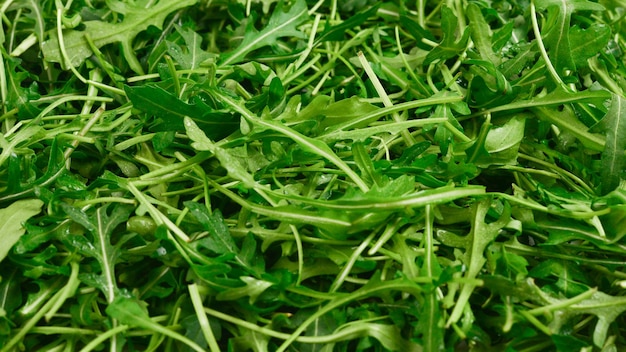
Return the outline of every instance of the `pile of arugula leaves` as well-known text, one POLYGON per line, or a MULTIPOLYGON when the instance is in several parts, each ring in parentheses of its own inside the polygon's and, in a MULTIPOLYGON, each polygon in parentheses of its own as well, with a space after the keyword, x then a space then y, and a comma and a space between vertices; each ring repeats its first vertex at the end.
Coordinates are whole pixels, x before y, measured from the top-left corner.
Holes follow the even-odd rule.
POLYGON ((614 351, 626 349, 626 201, 625 165, 626 127, 625 2, 616 0, 451 0, 447 1, 293 0, 4 0, 0 5, 0 107, 0 351, 614 351))

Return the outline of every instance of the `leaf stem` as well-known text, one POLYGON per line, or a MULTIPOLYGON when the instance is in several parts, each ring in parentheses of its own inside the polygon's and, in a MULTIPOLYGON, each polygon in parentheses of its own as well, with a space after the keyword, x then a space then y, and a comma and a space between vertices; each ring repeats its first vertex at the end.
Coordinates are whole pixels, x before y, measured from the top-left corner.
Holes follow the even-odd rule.
POLYGON ((537 20, 537 15, 535 5, 535 0, 530 0, 530 14, 533 31, 542 57, 544 59, 547 68, 552 78, 556 84, 562 86, 565 90, 569 90, 569 87, 564 83, 554 67, 550 59, 546 49, 543 42, 537 20))
POLYGON ((253 114, 241 104, 224 94, 215 91, 214 94, 234 110, 239 113, 248 121, 252 124, 256 124, 262 126, 267 129, 273 130, 282 134, 293 140, 298 144, 304 147, 308 150, 317 154, 327 159, 345 173, 363 192, 367 192, 369 188, 365 182, 340 158, 325 144, 319 141, 309 138, 290 128, 284 125, 263 119, 258 117, 253 114))
POLYGON ((112 337, 129 329, 130 327, 127 325, 119 325, 101 333, 95 338, 82 348, 79 352, 89 352, 101 346, 103 342, 112 337))
POLYGON ((204 337, 208 344, 211 352, 219 352, 220 348, 216 340, 209 322, 207 318, 206 314, 203 310, 202 301, 198 288, 196 283, 188 285, 188 289, 193 306, 197 317, 200 324, 200 327, 204 337))
MULTIPOLYGON (((382 100, 384 106, 390 109, 394 105, 389 98, 385 90, 377 76, 372 69, 371 66, 361 51, 360 50, 357 54, 359 60, 367 75, 372 82, 376 91, 382 100)), ((404 140, 407 146, 415 145, 416 141, 406 128, 401 133, 404 140)), ((392 117, 395 122, 401 122, 403 121, 400 116, 397 112, 393 112, 392 117)))

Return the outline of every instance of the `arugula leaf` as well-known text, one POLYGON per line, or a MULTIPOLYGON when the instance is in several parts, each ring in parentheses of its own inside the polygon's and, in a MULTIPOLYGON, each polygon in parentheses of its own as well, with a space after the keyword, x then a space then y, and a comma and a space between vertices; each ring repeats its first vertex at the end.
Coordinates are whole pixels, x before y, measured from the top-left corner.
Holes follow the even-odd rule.
POLYGON ((25 229, 22 223, 40 213, 43 203, 41 200, 35 199, 16 201, 7 207, 0 209, 0 235, 0 240, 2 244, 0 252, 0 261, 4 260, 11 249, 19 240, 21 236, 25 233, 25 229))
POLYGON ((580 0, 406 2, 271 0, 156 0, 55 1, 14 0, 0 6, 0 198, 1 238, 6 242, 0 264, 0 352, 21 348, 29 350, 177 350, 342 351, 360 350, 437 351, 462 349, 519 351, 588 349, 623 350, 626 237, 626 189, 624 179, 624 127, 621 110, 626 85, 621 4, 580 0))
POLYGON ((600 4, 585 0, 564 1, 558 0, 538 0, 537 5, 539 9, 546 9, 548 12, 545 27, 541 29, 543 33, 542 38, 551 55, 550 56, 555 65, 559 74, 563 75, 566 69, 576 69, 572 53, 570 39, 570 26, 572 14, 577 11, 602 11, 606 9, 600 4))
POLYGON ((124 86, 124 89, 134 108, 153 114, 159 118, 151 128, 155 131, 180 131, 184 130, 184 118, 189 117, 204 130, 214 138, 224 137, 238 126, 238 122, 231 116, 218 111, 213 110, 199 99, 194 99, 193 103, 185 103, 173 94, 156 85, 145 85, 137 87, 124 86), (223 129, 216 129, 217 125, 223 129))
POLYGON ((492 46, 492 37, 491 30, 485 20, 478 6, 474 3, 470 3, 467 8, 467 15, 470 22, 471 38, 473 42, 476 46, 482 57, 494 64, 496 66, 500 65, 501 58, 497 55, 495 53, 492 46))
MULTIPOLYGON (((574 300, 573 304, 561 309, 556 308, 563 314, 565 319, 561 322, 556 322, 558 326, 557 329, 561 328, 566 319, 579 314, 592 314, 598 317, 593 333, 593 344, 598 347, 604 346, 610 325, 616 318, 626 310, 626 302, 623 297, 615 297, 592 289, 570 300, 574 300), (581 299, 576 298, 581 297, 581 299)), ((557 305, 564 300, 552 297, 546 294, 540 293, 541 297, 551 303, 551 305, 557 305)), ((545 310, 544 308, 533 312, 534 313, 545 310)))
POLYGON ((252 21, 248 22, 246 29, 246 33, 242 41, 237 48, 229 52, 224 53, 220 55, 220 65, 225 66, 241 62, 249 53, 259 48, 270 45, 274 45, 277 39, 281 37, 291 37, 302 38, 303 34, 297 30, 298 26, 308 19, 307 5, 304 0, 298 0, 285 11, 283 2, 275 9, 268 22, 266 27, 260 31, 256 30, 252 21))
POLYGON ((324 30, 318 37, 317 35, 315 42, 316 44, 327 41, 338 41, 343 40, 346 31, 360 25, 376 14, 380 4, 375 5, 367 8, 337 25, 332 26, 328 21, 326 24, 324 30))
POLYGON ((609 109, 606 115, 597 125, 593 127, 594 131, 606 133, 606 140, 604 149, 602 153, 601 172, 601 193, 606 194, 615 189, 624 177, 625 157, 624 152, 626 149, 626 99, 614 94, 611 100, 609 109))
POLYGON ((583 67, 588 66, 587 60, 592 57, 596 56, 600 51, 608 45, 610 38, 610 29, 605 25, 597 23, 593 23, 587 28, 581 28, 577 26, 570 28, 569 32, 570 48, 571 46, 570 54, 574 61, 575 67, 583 67))
POLYGON ((167 52, 185 69, 195 69, 199 67, 201 63, 214 56, 201 48, 202 39, 201 36, 189 28, 176 26, 177 31, 180 33, 184 40, 186 45, 186 50, 184 51, 178 44, 167 41, 167 52))
POLYGON ((121 255, 119 247, 123 242, 121 239, 114 247, 111 243, 111 237, 118 226, 126 221, 133 208, 128 206, 119 206, 115 207, 111 210, 107 209, 112 206, 104 206, 95 210, 95 214, 88 215, 84 211, 70 206, 66 204, 62 204, 62 208, 66 212, 70 219, 84 227, 87 231, 91 233, 92 238, 91 242, 83 236, 77 235, 71 235, 66 238, 67 243, 85 255, 94 257, 98 260, 101 270, 101 276, 89 278, 91 282, 97 285, 104 293, 108 302, 112 302, 115 298, 119 290, 116 283, 115 265, 121 255))
MULTIPOLYGON (((67 30, 62 34, 68 62, 62 57, 59 39, 56 32, 52 32, 49 39, 42 44, 42 50, 45 60, 52 62, 58 62, 64 65, 79 66, 83 61, 92 55, 92 51, 85 39, 86 34, 90 37, 95 46, 99 48, 107 44, 118 42, 122 45, 124 58, 130 63, 138 62, 135 57, 132 43, 134 38, 150 26, 160 28, 168 14, 179 9, 195 4, 197 0, 161 0, 149 7, 144 6, 148 3, 144 1, 137 3, 130 4, 115 0, 106 0, 107 6, 116 12, 123 15, 124 19, 119 23, 110 23, 96 20, 84 22, 85 30, 67 30)), ((141 68, 134 65, 135 70, 141 68)))
MULTIPOLYGON (((509 222, 510 212, 510 207, 505 205, 505 212, 494 222, 486 223, 485 218, 490 207, 491 199, 485 198, 474 204, 472 208, 472 228, 467 237, 459 240, 463 242, 463 246, 465 251, 461 260, 468 267, 464 278, 469 279, 475 279, 486 262, 484 255, 484 251, 491 242, 495 240, 500 230, 509 222)), ((463 285, 456 302, 454 308, 447 321, 446 326, 455 323, 459 320, 473 290, 476 285, 469 282, 463 285)))
POLYGON ((28 79, 30 75, 25 72, 16 72, 16 69, 20 61, 5 54, 3 49, 1 52, 3 57, 7 57, 6 63, 7 67, 8 79, 6 83, 8 92, 2 95, 7 99, 1 103, 5 109, 10 109, 17 108, 20 116, 25 119, 28 118, 34 118, 40 113, 40 109, 33 105, 32 101, 38 99, 39 95, 37 92, 37 84, 33 83, 32 89, 27 89, 22 86, 22 83, 28 79))
POLYGON ((421 26, 417 22, 414 18, 410 17, 405 14, 401 14, 399 21, 403 28, 405 28, 416 41, 415 45, 420 48, 425 50, 429 50, 432 48, 430 46, 422 41, 422 38, 435 42, 436 38, 432 33, 421 26))
POLYGON ((201 352, 205 350, 194 342, 176 332, 162 326, 151 320, 145 307, 138 301, 136 299, 119 296, 107 306, 106 313, 110 316, 120 321, 121 323, 133 326, 137 326, 154 332, 159 333, 180 341, 195 351, 201 352))
POLYGON ((428 54, 424 60, 424 65, 428 65, 438 60, 441 61, 446 60, 453 57, 466 48, 470 34, 469 28, 460 28, 461 33, 460 38, 456 39, 457 24, 458 24, 457 16, 446 6, 441 7, 441 17, 442 39, 440 43, 432 50, 428 54))
POLYGON ((490 129, 487 134, 484 143, 485 151, 489 154, 475 159, 476 164, 482 167, 490 165, 507 164, 511 165, 517 163, 517 159, 519 148, 525 134, 525 116, 515 116, 504 124, 490 129))

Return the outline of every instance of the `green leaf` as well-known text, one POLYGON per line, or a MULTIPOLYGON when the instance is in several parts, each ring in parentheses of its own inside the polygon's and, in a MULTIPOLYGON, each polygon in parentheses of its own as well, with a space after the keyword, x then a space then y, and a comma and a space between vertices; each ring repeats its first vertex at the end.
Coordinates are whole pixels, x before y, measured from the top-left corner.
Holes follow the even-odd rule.
MULTIPOLYGON (((6 55, 3 49, 0 52, 2 55, 2 59, 5 60, 7 67, 6 71, 8 74, 6 78, 7 92, 6 101, 1 103, 8 109, 17 108, 19 112, 20 117, 24 119, 33 118, 39 115, 40 109, 33 105, 32 101, 38 99, 40 96, 36 89, 32 90, 23 87, 23 83, 30 78, 32 78, 32 76, 25 72, 18 71, 20 60, 6 55)), ((32 87, 37 88, 37 83, 35 82, 32 87)))
POLYGON ((491 61, 481 60, 468 60, 468 63, 475 65, 469 69, 476 75, 471 81, 472 88, 476 90, 476 94, 471 97, 473 101, 473 106, 477 108, 487 108, 491 106, 500 106, 508 103, 515 99, 517 95, 518 87, 512 87, 505 77, 491 61))
POLYGON ((466 11, 469 21, 469 25, 471 32, 471 38, 476 47, 481 55, 482 58, 489 61, 495 65, 499 65, 501 60, 495 53, 492 47, 492 35, 490 27, 486 22, 478 6, 474 3, 471 3, 467 6, 466 11))
POLYGON ((90 214, 88 214, 82 210, 63 203, 62 208, 71 220, 81 225, 91 233, 91 241, 84 236, 78 235, 70 235, 65 239, 69 245, 79 250, 82 254, 96 258, 98 261, 101 269, 101 273, 98 277, 93 277, 93 281, 104 293, 108 302, 112 302, 118 293, 117 282, 115 271, 115 265, 118 261, 121 255, 119 247, 124 241, 120 239, 115 246, 111 244, 111 237, 119 226, 127 221, 133 209, 133 206, 121 205, 114 205, 108 204, 98 208, 90 214))
POLYGON ((517 75, 529 66, 532 66, 538 54, 537 46, 535 42, 530 43, 520 44, 515 47, 516 51, 515 56, 501 63, 499 69, 504 77, 508 79, 512 79, 517 78, 517 75))
POLYGON ((336 166, 341 170, 362 190, 367 190, 368 186, 363 181, 342 159, 338 157, 332 149, 325 143, 317 139, 308 137, 289 127, 277 121, 263 119, 256 116, 239 104, 238 101, 218 92, 214 92, 223 101, 235 111, 241 113, 248 123, 258 127, 261 130, 269 129, 287 137, 297 143, 302 150, 318 155, 326 159, 336 166))
POLYGON ((441 6, 441 19, 442 39, 439 45, 429 52, 424 61, 424 65, 428 65, 438 60, 440 61, 444 61, 457 55, 466 48, 470 35, 470 31, 468 27, 458 29, 458 20, 452 10, 446 6, 441 6), (461 37, 456 40, 457 28, 461 33, 461 37))
POLYGON ((580 268, 567 266, 565 262, 557 260, 547 260, 535 266, 529 273, 530 277, 553 281, 556 280, 553 284, 543 286, 544 291, 551 290, 564 294, 568 297, 572 297, 581 294, 589 289, 589 285, 584 273, 580 268))
POLYGON ((25 233, 25 229, 23 223, 41 212, 41 209, 44 203, 38 199, 29 199, 27 200, 20 200, 13 203, 7 207, 0 209, 0 261, 4 260, 11 249, 19 240, 21 236, 25 233))
MULTIPOLYGON (((603 292, 594 291, 590 297, 571 305, 569 305, 559 310, 565 315, 565 318, 580 314, 589 314, 597 316, 598 320, 593 331, 593 342, 596 347, 601 347, 605 344, 610 327, 617 318, 626 311, 626 300, 622 297, 609 295, 603 292)), ((558 304, 563 300, 554 298, 544 294, 543 296, 553 304, 558 304)))
POLYGON ((429 31, 420 26, 415 19, 404 14, 400 14, 400 23, 402 28, 406 29, 415 40, 418 47, 424 50, 429 50, 433 48, 421 40, 426 39, 433 42, 437 40, 436 39, 433 34, 429 31))
POLYGON ((570 335, 558 335, 556 334, 551 336, 551 338, 554 343, 556 347, 556 352, 568 352, 574 350, 580 351, 590 347, 585 341, 570 335))
POLYGON ((352 145, 352 150, 354 155, 355 161, 362 174, 362 178, 371 185, 373 184, 380 185, 382 184, 381 176, 375 169, 371 159, 362 143, 357 142, 352 145))
MULTIPOLYGON (((335 131, 341 126, 338 122, 346 123, 350 121, 379 110, 379 108, 356 97, 350 97, 352 98, 343 99, 329 104, 318 111, 325 117, 321 124, 321 128, 328 128, 329 131, 335 131)), ((367 122, 363 122, 353 127, 363 127, 367 126, 367 122)))
POLYGON ((176 26, 176 29, 184 39, 186 45, 185 50, 175 43, 167 41, 168 52, 183 69, 195 69, 199 67, 201 63, 214 56, 214 55, 205 51, 201 47, 202 40, 201 36, 189 28, 185 27, 176 26))
POLYGON ((274 45, 279 38, 284 37, 291 37, 302 38, 305 36, 296 28, 301 24, 308 19, 307 3, 303 0, 297 0, 290 8, 285 11, 283 2, 275 9, 266 26, 263 30, 259 31, 255 30, 253 21, 248 22, 243 40, 237 48, 220 56, 220 65, 225 66, 241 62, 249 53, 257 49, 265 46, 274 45))
POLYGON ((185 116, 185 126, 188 136, 193 142, 192 147, 199 151, 211 151, 216 157, 227 171, 230 177, 243 183, 246 187, 253 188, 257 187, 253 175, 246 169, 249 161, 246 147, 224 149, 214 144, 194 122, 191 118, 185 116))
POLYGON ((569 69, 571 70, 576 69, 572 53, 572 49, 569 36, 571 17, 574 12, 579 11, 602 11, 606 9, 600 4, 584 0, 574 0, 570 1, 560 0, 537 0, 537 7, 540 9, 547 9, 548 13, 546 19, 546 23, 542 30, 542 39, 550 55, 550 59, 553 63, 559 74, 564 75, 565 70, 569 69))
POLYGON ((611 33, 610 28, 606 25, 599 23, 592 23, 589 27, 584 29, 574 25, 569 31, 569 35, 571 51, 571 56, 573 59, 576 67, 584 67, 588 66, 587 60, 592 57, 598 55, 601 51, 605 49, 609 42, 611 33))
MULTIPOLYGON (((510 216, 510 206, 505 206, 505 211, 495 222, 487 223, 486 216, 491 206, 492 199, 488 198, 484 198, 476 202, 472 207, 472 227, 470 233, 463 239, 465 251, 462 258, 463 262, 467 267, 467 271, 464 275, 466 279, 475 279, 486 262, 484 252, 488 245, 496 239, 500 230, 509 222, 510 216)), ((448 326, 459 321, 472 292, 475 288, 474 284, 467 283, 462 286, 461 291, 457 299, 453 310, 450 315, 446 324, 448 326)))
POLYGON ((261 352, 268 352, 271 350, 268 348, 270 341, 270 336, 250 330, 247 330, 238 336, 230 339, 231 348, 232 347, 236 350, 251 350, 261 352))
POLYGON ((315 44, 327 41, 337 41, 344 40, 344 36, 346 31, 351 29, 360 25, 376 14, 381 3, 378 3, 373 6, 370 6, 336 25, 332 26, 327 22, 323 32, 315 39, 315 44))
POLYGON ((46 60, 52 62, 58 62, 67 65, 79 66, 83 61, 92 55, 91 49, 84 37, 88 35, 98 49, 107 44, 118 42, 122 45, 125 58, 129 63, 138 61, 134 56, 132 42, 135 37, 150 26, 161 27, 166 17, 171 13, 179 9, 195 4, 197 0, 161 0, 146 9, 147 1, 139 1, 135 3, 127 3, 116 0, 107 0, 107 5, 114 11, 124 15, 124 19, 119 23, 110 23, 97 20, 85 21, 83 30, 64 30, 63 39, 69 62, 65 62, 61 54, 59 39, 56 32, 52 32, 49 39, 43 43, 42 51, 46 60))
POLYGON ((156 116, 160 119, 154 125, 152 129, 156 131, 182 131, 185 129, 184 122, 184 117, 189 117, 213 138, 218 138, 223 137, 237 128, 239 124, 230 114, 225 114, 210 108, 198 99, 192 104, 183 102, 177 96, 154 84, 148 84, 136 87, 124 86, 124 89, 134 108, 156 116))
POLYGON ((483 167, 490 165, 512 165, 517 164, 517 157, 520 144, 525 134, 525 117, 521 115, 517 115, 512 118, 503 125, 491 128, 487 134, 484 144, 485 149, 489 155, 476 159, 477 165, 483 167))
POLYGON ((592 129, 595 131, 600 131, 606 133, 606 141, 601 160, 601 193, 606 194, 613 190, 619 185, 620 181, 624 176, 624 169, 626 165, 626 161, 624 153, 626 149, 626 99, 617 95, 613 95, 607 115, 592 129))
POLYGON ((249 297, 249 303, 253 304, 262 293, 270 287, 274 285, 273 283, 265 280, 259 280, 252 277, 247 276, 243 276, 239 278, 246 284, 243 287, 231 288, 221 292, 214 298, 221 301, 235 300, 244 297, 249 297))
POLYGON ((441 154, 447 154, 449 146, 454 143, 454 133, 447 128, 454 128, 463 133, 463 128, 456 119, 453 114, 449 104, 442 104, 435 107, 434 113, 430 117, 430 119, 445 119, 449 124, 447 127, 444 123, 439 123, 435 132, 435 140, 441 149, 441 154))
POLYGON ((149 316, 145 304, 135 299, 119 296, 108 305, 105 312, 111 317, 118 320, 120 323, 148 330, 156 333, 163 334, 174 339, 181 341, 195 351, 201 352, 205 350, 199 346, 194 342, 174 331, 166 328, 153 321, 149 316))
POLYGON ((203 246, 217 254, 227 254, 229 253, 236 254, 240 251, 232 237, 228 229, 220 212, 216 210, 213 214, 209 214, 207 207, 195 202, 185 202, 185 206, 189 209, 194 217, 198 220, 205 230, 211 235, 202 240, 202 246, 203 246))

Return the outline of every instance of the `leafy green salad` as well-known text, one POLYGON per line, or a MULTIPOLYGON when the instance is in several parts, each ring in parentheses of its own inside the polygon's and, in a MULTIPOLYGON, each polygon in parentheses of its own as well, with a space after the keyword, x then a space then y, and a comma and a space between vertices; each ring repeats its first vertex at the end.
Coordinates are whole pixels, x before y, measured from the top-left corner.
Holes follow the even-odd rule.
POLYGON ((622 0, 389 0, 2 0, 0 12, 0 352, 179 351, 425 351, 626 351, 626 2, 622 0))

